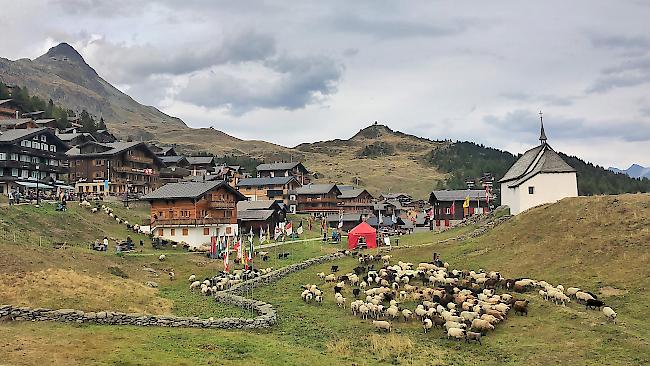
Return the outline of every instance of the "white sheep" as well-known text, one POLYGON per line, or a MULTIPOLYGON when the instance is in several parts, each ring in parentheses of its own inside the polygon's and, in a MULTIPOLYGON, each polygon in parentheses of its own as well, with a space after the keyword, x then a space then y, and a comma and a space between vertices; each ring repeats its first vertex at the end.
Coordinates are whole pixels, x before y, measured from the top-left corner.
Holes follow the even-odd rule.
POLYGON ((611 307, 607 307, 607 306, 603 308, 602 311, 604 313, 608 320, 610 320, 614 322, 615 324, 617 321, 617 314, 611 307))
POLYGON ((158 258, 159 261, 164 261, 166 259, 166 255, 165 254, 161 254, 158 258))
POLYGON ((372 322, 375 327, 376 328, 380 331, 382 330, 386 330, 387 332, 391 332, 392 327, 390 323, 387 321, 383 321, 373 320, 372 322))
POLYGON ((446 322, 445 322, 444 326, 447 330, 451 328, 457 328, 462 329, 466 328, 466 325, 463 323, 461 323, 448 321, 446 322))
POLYGON ((447 331, 447 337, 448 339, 453 337, 454 338, 458 340, 461 339, 463 339, 465 335, 465 331, 463 329, 457 328, 449 328, 447 331))
POLYGON ((168 273, 169 277, 170 281, 176 280, 175 279, 175 273, 172 271, 171 271, 168 273))
POLYGON ((431 320, 427 318, 425 318, 422 323, 423 325, 424 333, 426 333, 432 328, 433 324, 431 320))
POLYGON ((360 314, 361 314, 362 319, 367 319, 370 310, 366 304, 361 304, 358 309, 360 314))
POLYGON ((413 314, 410 310, 406 309, 405 309, 401 311, 405 321, 407 321, 411 319, 413 314))
POLYGON ((197 275, 193 274, 189 276, 188 281, 189 282, 191 283, 195 281, 196 280, 196 276, 197 275))
POLYGON ((340 297, 336 297, 336 302, 339 307, 345 308, 345 306, 346 298, 339 296, 340 297))
POLYGON ((200 287, 201 283, 200 281, 195 281, 190 284, 190 290, 193 290, 199 287, 200 287))

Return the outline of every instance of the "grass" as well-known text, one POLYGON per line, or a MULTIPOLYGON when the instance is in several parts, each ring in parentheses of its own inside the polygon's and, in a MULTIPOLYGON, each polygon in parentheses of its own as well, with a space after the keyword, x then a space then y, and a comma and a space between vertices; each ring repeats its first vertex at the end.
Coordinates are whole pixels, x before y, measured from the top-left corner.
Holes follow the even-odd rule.
MULTIPOLYGON (((436 234, 420 233, 402 237, 400 241, 413 247, 392 250, 393 259, 415 262, 430 260, 432 251, 437 252, 455 268, 498 270, 507 277, 525 276, 598 292, 619 314, 619 324, 608 323, 600 312, 587 310, 573 303, 565 308, 546 302, 532 293, 526 296, 531 300, 529 316, 511 316, 492 333, 484 337, 482 346, 448 340, 439 329, 424 335, 418 323, 395 322, 393 335, 378 334, 369 322, 352 316, 334 304, 331 284, 322 284, 315 273, 328 270, 333 263, 317 265, 255 290, 254 297, 272 303, 278 310, 278 324, 273 329, 247 332, 237 331, 121 327, 46 323, 0 323, 0 332, 8 335, 0 349, 0 359, 9 364, 33 365, 42 363, 42 354, 47 354, 49 363, 72 365, 103 364, 140 365, 250 364, 270 365, 339 364, 373 365, 388 364, 442 365, 545 365, 562 363, 589 365, 647 365, 650 352, 650 329, 647 323, 648 305, 648 259, 650 236, 647 225, 650 220, 650 195, 624 195, 620 196, 569 199, 522 214, 482 236, 465 241, 436 244, 439 240, 471 231, 471 226, 436 234), (315 283, 327 294, 323 306, 305 304, 300 298, 300 285, 315 283)), ((131 281, 141 283, 151 277, 142 267, 153 268, 161 274, 157 296, 170 301, 174 313, 236 314, 239 310, 227 308, 187 291, 186 274, 195 273, 200 278, 220 269, 221 263, 198 255, 171 252, 166 262, 158 262, 156 256, 108 256, 75 248, 53 257, 44 255, 44 248, 22 246, 22 252, 11 252, 19 246, 11 245, 0 251, 1 272, 9 275, 13 271, 36 272, 47 267, 67 269, 93 277, 105 274, 126 285, 131 281), (123 279, 108 272, 109 266, 118 266, 129 278, 123 279), (163 276, 170 267, 180 274, 174 283, 163 276)), ((293 253, 287 261, 261 264, 275 267, 339 248, 315 242, 299 242, 277 249, 293 253)), ((336 261, 344 274, 358 264, 352 257, 336 261)), ((83 296, 78 303, 86 304, 93 300, 83 296)), ((343 293, 351 300, 350 288, 343 293)))

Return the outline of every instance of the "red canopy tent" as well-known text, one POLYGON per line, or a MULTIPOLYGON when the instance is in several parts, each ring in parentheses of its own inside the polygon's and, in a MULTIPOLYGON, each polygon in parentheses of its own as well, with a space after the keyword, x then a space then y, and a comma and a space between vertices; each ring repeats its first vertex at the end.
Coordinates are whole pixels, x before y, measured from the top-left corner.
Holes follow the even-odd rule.
POLYGON ((351 230, 349 231, 348 236, 348 249, 355 249, 358 244, 360 239, 363 238, 368 248, 377 248, 377 241, 376 229, 371 226, 365 222, 362 222, 351 230))

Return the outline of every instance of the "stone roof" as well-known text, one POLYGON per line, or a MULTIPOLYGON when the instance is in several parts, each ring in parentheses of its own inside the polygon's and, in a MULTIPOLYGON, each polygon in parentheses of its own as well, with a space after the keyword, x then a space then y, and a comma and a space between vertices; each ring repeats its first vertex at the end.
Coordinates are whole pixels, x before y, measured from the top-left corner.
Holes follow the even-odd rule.
POLYGON ((339 195, 341 193, 338 189, 335 184, 311 184, 300 187, 295 191, 299 195, 307 195, 326 194, 333 190, 333 189, 339 191, 339 195))
POLYGON ((508 183, 508 187, 513 188, 518 186, 534 176, 541 173, 567 173, 576 172, 576 170, 565 162, 548 144, 544 143, 526 152, 513 165, 499 182, 502 183, 508 183))
POLYGON ((267 171, 286 170, 290 170, 302 164, 301 162, 282 162, 278 163, 266 163, 258 165, 256 168, 257 171, 267 171))
POLYGON ((186 157, 186 158, 190 165, 214 164, 214 157, 208 156, 202 156, 200 157, 186 157))
POLYGON ((197 198, 208 192, 221 186, 225 186, 242 198, 246 198, 240 193, 223 181, 211 181, 201 182, 183 181, 185 182, 171 183, 167 184, 156 190, 142 197, 143 200, 171 199, 192 198, 197 198))
POLYGON ((257 200, 255 201, 241 201, 237 203, 237 211, 253 210, 257 210, 270 209, 277 203, 273 200, 257 200))
POLYGON ((486 190, 436 190, 431 193, 430 201, 433 201, 434 197, 438 201, 448 202, 453 201, 464 201, 468 195, 471 200, 479 200, 486 201, 486 190))
POLYGON ((272 216, 275 211, 273 210, 264 209, 260 210, 249 210, 237 211, 237 219, 243 221, 263 221, 268 219, 272 216))
POLYGON ((284 185, 288 184, 291 180, 298 180, 294 177, 290 176, 288 177, 277 177, 255 178, 248 178, 240 179, 236 185, 236 186, 240 187, 255 186, 267 186, 284 185))
POLYGON ((362 215, 358 213, 345 213, 341 215, 337 214, 328 214, 327 217, 327 221, 330 222, 337 222, 341 221, 341 217, 343 220, 343 222, 355 222, 360 223, 361 221, 362 215))
POLYGON ((366 190, 361 188, 359 189, 341 189, 337 184, 337 186, 341 192, 341 193, 338 197, 338 198, 343 199, 351 199, 356 198, 364 192, 368 192, 366 190))

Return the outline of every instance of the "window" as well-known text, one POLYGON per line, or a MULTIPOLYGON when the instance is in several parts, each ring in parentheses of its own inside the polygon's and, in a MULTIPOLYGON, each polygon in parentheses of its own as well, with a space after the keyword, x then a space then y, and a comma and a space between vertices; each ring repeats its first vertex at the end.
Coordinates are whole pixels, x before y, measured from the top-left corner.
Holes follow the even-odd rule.
POLYGON ((17 161, 19 160, 19 158, 18 154, 14 153, 11 153, 10 156, 10 160, 17 161))
POLYGON ((182 230, 182 234, 183 236, 187 236, 188 234, 188 230, 189 232, 188 228, 183 228, 182 230))
POLYGON ((534 188, 533 186, 529 186, 528 189, 528 193, 532 195, 533 193, 534 195, 534 188))
POLYGON ((51 145, 50 147, 50 151, 52 152, 56 152, 57 150, 56 151, 56 147, 55 145, 51 145))
POLYGON ((445 212, 447 215, 451 214, 451 210, 448 206, 445 211, 445 212))
POLYGON ((0 160, 6 160, 7 156, 6 153, 0 152, 0 160))
POLYGON ((164 229, 158 229, 158 236, 163 236, 164 234, 164 229))
POLYGON ((203 228, 203 235, 207 235, 206 236, 210 235, 210 228, 203 228))
POLYGON ((21 142, 21 146, 26 147, 31 147, 31 142, 28 140, 22 140, 21 142))
POLYGON ((171 230, 171 236, 175 236, 175 229, 173 228, 169 230, 171 230))
POLYGON ((22 170, 21 171, 21 177, 24 178, 29 178, 30 174, 29 176, 29 171, 25 169, 24 169, 22 170))
POLYGON ((39 179, 39 172, 37 171, 32 171, 31 173, 31 177, 34 178, 39 179))
POLYGON ((18 177, 19 173, 18 169, 17 168, 13 168, 12 167, 11 174, 14 177, 18 177))
POLYGON ((41 134, 40 139, 42 142, 46 142, 47 141, 46 136, 47 135, 42 135, 41 134))
POLYGON ((40 163, 40 159, 37 157, 32 157, 31 160, 31 162, 35 164, 39 164, 40 163))

